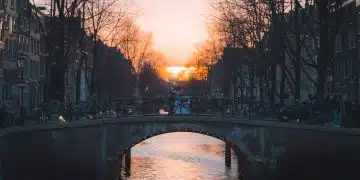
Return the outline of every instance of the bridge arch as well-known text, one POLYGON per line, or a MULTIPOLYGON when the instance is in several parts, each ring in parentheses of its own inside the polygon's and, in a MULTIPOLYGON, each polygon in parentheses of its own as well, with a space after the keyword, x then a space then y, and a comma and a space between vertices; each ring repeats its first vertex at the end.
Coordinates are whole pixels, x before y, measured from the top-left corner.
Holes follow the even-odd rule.
MULTIPOLYGON (((116 148, 116 152, 115 157, 113 155, 112 161, 117 161, 116 166, 120 168, 122 160, 126 152, 138 144, 148 139, 165 134, 179 132, 189 132, 203 135, 215 138, 220 140, 231 144, 231 148, 234 152, 237 158, 238 164, 238 168, 239 176, 245 176, 251 167, 252 162, 251 155, 247 154, 238 144, 240 143, 234 141, 234 137, 230 137, 232 126, 230 129, 226 128, 222 128, 215 124, 201 125, 196 125, 196 122, 192 123, 176 123, 178 122, 170 123, 147 123, 143 122, 141 123, 134 123, 132 126, 127 128, 128 130, 127 132, 123 131, 122 133, 131 134, 127 140, 117 142, 122 145, 120 145, 116 148)), ((115 142, 114 140, 111 142, 115 142)))

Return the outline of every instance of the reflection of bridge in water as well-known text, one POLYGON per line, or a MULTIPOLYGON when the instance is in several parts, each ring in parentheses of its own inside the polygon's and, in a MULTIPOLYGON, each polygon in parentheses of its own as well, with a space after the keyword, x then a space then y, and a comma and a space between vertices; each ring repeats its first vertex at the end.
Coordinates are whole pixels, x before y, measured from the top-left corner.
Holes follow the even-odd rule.
MULTIPOLYGON (((63 124, 41 124, 8 128, 0 132, 1 141, 0 148, 3 170, 4 178, 13 180, 22 179, 114 179, 119 175, 120 164, 124 158, 127 173, 130 169, 131 147, 144 140, 162 134, 172 132, 193 132, 213 136, 226 142, 226 154, 233 148, 238 158, 240 173, 250 179, 268 179, 269 173, 279 176, 289 173, 294 176, 327 173, 320 171, 328 166, 338 169, 338 174, 332 174, 333 177, 338 175, 343 179, 348 176, 352 179, 358 179, 359 174, 349 165, 360 162, 359 152, 360 148, 359 139, 359 132, 339 128, 335 129, 331 128, 268 121, 264 118, 253 117, 250 121, 247 117, 238 117, 234 115, 223 113, 224 107, 218 104, 207 116, 194 115, 196 111, 192 110, 193 115, 183 116, 146 116, 146 112, 151 115, 158 108, 155 103, 143 101, 137 104, 136 111, 142 109, 141 113, 113 118, 106 118, 90 120, 74 121, 63 124), (298 167, 302 169, 299 175, 293 173, 299 172, 298 167), (154 111, 144 108, 151 107, 154 111), (319 164, 323 161, 327 164, 319 164), (348 171, 342 171, 345 167, 348 171), (261 177, 264 173, 267 177, 261 177)), ((227 167, 231 163, 229 158, 225 158, 227 167)), ((208 112, 207 108, 200 107, 208 112)))

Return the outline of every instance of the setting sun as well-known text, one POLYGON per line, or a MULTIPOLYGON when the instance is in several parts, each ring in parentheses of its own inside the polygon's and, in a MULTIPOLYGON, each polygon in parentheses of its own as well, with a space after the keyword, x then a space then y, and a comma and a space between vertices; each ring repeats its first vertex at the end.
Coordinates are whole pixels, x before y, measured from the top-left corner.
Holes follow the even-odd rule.
POLYGON ((175 78, 181 80, 187 80, 190 76, 192 72, 196 71, 196 68, 194 67, 175 66, 170 66, 172 67, 167 67, 166 70, 169 74, 171 78, 175 78))

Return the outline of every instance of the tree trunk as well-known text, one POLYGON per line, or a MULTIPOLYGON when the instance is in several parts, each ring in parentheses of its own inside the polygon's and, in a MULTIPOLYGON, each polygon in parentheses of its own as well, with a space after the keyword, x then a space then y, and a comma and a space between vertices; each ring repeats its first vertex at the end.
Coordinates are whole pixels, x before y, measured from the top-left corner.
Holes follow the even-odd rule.
POLYGON ((271 40, 271 44, 272 48, 271 47, 272 52, 271 67, 271 86, 270 103, 272 107, 275 107, 276 102, 275 101, 277 87, 276 84, 276 75, 277 71, 276 67, 278 58, 278 48, 276 40, 277 40, 277 22, 276 2, 272 1, 271 2, 270 6, 271 10, 271 36, 272 36, 271 40))
POLYGON ((260 103, 262 104, 266 103, 264 101, 264 86, 263 88, 264 84, 264 79, 262 78, 264 78, 262 73, 260 74, 259 75, 259 87, 260 99, 260 103))
POLYGON ((320 30, 320 52, 318 58, 318 77, 317 92, 316 94, 317 100, 321 101, 324 97, 325 89, 324 84, 325 86, 326 74, 326 69, 328 68, 329 54, 328 37, 329 32, 328 31, 328 15, 329 17, 328 10, 328 2, 323 0, 318 0, 314 1, 316 2, 318 9, 318 14, 320 25, 319 24, 320 30))
POLYGON ((91 83, 90 87, 92 95, 95 95, 97 98, 97 102, 100 102, 100 88, 96 83, 96 74, 97 56, 97 33, 94 34, 93 45, 93 51, 92 53, 93 61, 92 65, 93 64, 91 72, 91 83))
MULTIPOLYGON (((283 48, 285 43, 285 35, 284 26, 283 17, 281 17, 281 21, 278 19, 278 28, 277 36, 279 40, 278 50, 279 54, 278 52, 280 63, 281 69, 281 73, 280 92, 280 104, 284 104, 285 96, 285 90, 286 72, 286 64, 285 53, 285 49, 283 48)), ((281 12, 282 12, 280 16, 283 16, 284 12, 284 0, 282 0, 281 3, 281 12)), ((277 18, 279 18, 278 16, 277 18)))
POLYGON ((285 82, 286 78, 285 69, 286 68, 285 65, 285 58, 281 57, 281 75, 280 90, 280 104, 284 105, 282 104, 284 104, 285 96, 285 82))
POLYGON ((296 31, 296 51, 294 64, 295 70, 295 97, 294 99, 295 103, 299 100, 301 99, 300 91, 301 89, 301 43, 300 32, 299 13, 300 3, 299 5, 299 0, 295 0, 295 16, 294 23, 296 28, 295 33, 296 31))

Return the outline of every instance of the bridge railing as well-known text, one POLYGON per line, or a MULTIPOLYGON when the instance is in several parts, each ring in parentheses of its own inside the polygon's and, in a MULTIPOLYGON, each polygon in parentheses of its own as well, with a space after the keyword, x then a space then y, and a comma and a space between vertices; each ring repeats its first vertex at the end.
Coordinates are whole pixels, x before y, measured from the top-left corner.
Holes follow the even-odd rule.
POLYGON ((224 115, 228 115, 245 116, 259 114, 259 113, 255 105, 252 108, 247 105, 242 108, 240 106, 239 101, 231 99, 221 98, 197 97, 182 97, 177 99, 163 98, 155 98, 150 97, 146 98, 142 98, 138 99, 134 98, 122 99, 117 99, 111 108, 118 109, 118 112, 124 112, 124 108, 133 108, 134 111, 132 111, 134 115, 154 115, 152 114, 161 115, 224 115), (161 114, 165 111, 168 113, 161 114))
POLYGON ((239 101, 231 99, 222 98, 200 97, 184 97, 173 99, 165 97, 161 98, 149 97, 144 97, 142 98, 124 98, 118 99, 108 104, 90 104, 83 106, 76 105, 66 106, 57 112, 51 111, 50 105, 43 105, 35 111, 27 114, 26 116, 20 116, 19 114, 6 112, 6 110, 0 110, 0 122, 0 127, 15 126, 22 126, 32 124, 52 123, 54 122, 59 123, 72 121, 93 120, 104 118, 115 118, 127 116, 147 116, 152 115, 175 116, 192 116, 197 115, 220 116, 240 116, 247 117, 250 119, 255 116, 265 116, 259 112, 259 108, 254 104, 253 105, 245 104, 240 105, 239 101), (20 117, 26 117, 23 119, 20 117))

